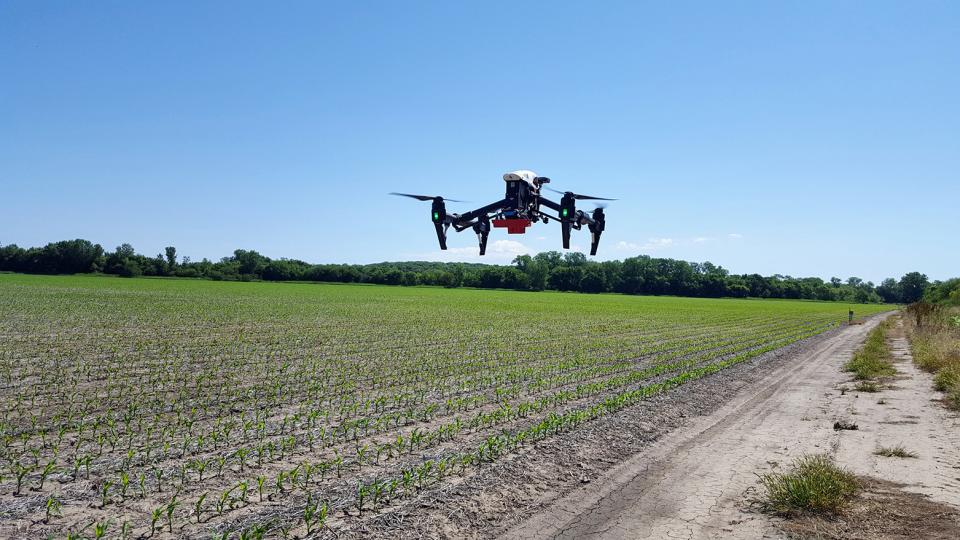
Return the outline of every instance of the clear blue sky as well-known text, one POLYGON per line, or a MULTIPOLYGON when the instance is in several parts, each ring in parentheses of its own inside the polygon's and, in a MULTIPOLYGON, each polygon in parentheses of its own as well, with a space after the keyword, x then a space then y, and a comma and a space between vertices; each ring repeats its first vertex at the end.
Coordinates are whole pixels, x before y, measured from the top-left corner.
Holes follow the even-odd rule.
MULTIPOLYGON (((150 255, 174 244, 183 256, 217 259, 240 247, 315 262, 366 262, 411 259, 477 260, 475 236, 468 231, 450 238, 451 252, 440 255, 425 204, 385 195, 396 190, 489 202, 503 195, 502 173, 524 167, 553 178, 554 186, 613 198, 599 259, 644 254, 713 262, 735 271, 879 280, 917 269, 942 280, 960 272, 960 2, 582 2, 571 6, 561 2, 49 2, 1 0, 0 10, 0 244, 34 245, 80 236, 112 248, 123 241, 150 255)), ((560 249, 559 227, 540 224, 523 237, 494 232, 488 262, 508 262, 515 252, 560 249)), ((586 248, 588 234, 580 232, 573 242, 586 248)))

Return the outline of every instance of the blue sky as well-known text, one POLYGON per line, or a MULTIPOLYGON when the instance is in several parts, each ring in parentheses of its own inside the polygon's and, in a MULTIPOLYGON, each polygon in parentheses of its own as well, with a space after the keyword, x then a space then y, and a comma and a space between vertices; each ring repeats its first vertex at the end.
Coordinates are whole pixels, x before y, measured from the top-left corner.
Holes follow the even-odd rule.
MULTIPOLYGON (((479 260, 472 232, 452 236, 447 254, 437 249, 427 204, 385 195, 393 190, 442 195, 483 203, 502 196, 502 173, 523 167, 551 177, 555 187, 621 199, 610 206, 600 260, 644 254, 718 263, 734 271, 880 279, 917 269, 940 279, 960 274, 960 4, 953 2, 434 2, 155 2, 43 2, 0 1, 0 244, 38 245, 57 239, 84 237, 112 248, 123 241, 148 254, 171 244, 194 259, 223 257, 239 247, 315 262, 367 262, 410 259, 479 260)), ((521 237, 494 232, 487 262, 507 263, 516 253, 560 249, 558 225, 539 225, 521 237)), ((573 243, 589 245, 583 231, 573 243)))

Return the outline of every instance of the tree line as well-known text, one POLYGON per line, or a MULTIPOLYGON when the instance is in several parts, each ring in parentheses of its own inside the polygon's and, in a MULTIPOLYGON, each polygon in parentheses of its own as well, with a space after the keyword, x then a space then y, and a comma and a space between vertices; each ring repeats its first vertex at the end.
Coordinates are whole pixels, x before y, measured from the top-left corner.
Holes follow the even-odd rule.
POLYGON ((931 283, 925 274, 911 272, 898 279, 889 278, 877 285, 856 277, 825 281, 817 277, 799 278, 783 275, 735 274, 709 262, 698 263, 643 255, 622 260, 595 262, 578 252, 562 254, 555 251, 519 256, 508 266, 468 263, 416 262, 392 262, 360 265, 338 264, 314 264, 292 259, 271 259, 255 251, 240 249, 216 262, 205 259, 195 262, 186 257, 178 259, 176 247, 170 246, 154 257, 138 254, 130 244, 123 244, 110 252, 87 240, 77 239, 50 243, 42 247, 21 248, 14 244, 0 247, 0 271, 48 274, 101 273, 129 277, 142 276, 168 276, 222 280, 309 281, 398 285, 425 285, 526 290, 553 290, 592 293, 613 292, 626 294, 704 297, 746 297, 823 300, 827 301, 912 303, 928 295, 932 301, 960 301, 960 279, 931 283))

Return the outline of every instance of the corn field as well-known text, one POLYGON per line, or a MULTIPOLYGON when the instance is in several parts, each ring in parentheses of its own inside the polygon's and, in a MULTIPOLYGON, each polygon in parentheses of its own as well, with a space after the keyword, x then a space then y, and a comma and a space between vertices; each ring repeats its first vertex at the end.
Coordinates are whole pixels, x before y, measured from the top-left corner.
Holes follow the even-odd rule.
MULTIPOLYGON (((39 276, 0 275, 0 537, 109 538, 295 538, 332 536, 441 484, 477 473, 485 464, 660 393, 837 326, 846 320, 848 304, 795 301, 723 300, 367 286, 39 276)), ((857 316, 885 310, 884 306, 857 305, 857 316)))

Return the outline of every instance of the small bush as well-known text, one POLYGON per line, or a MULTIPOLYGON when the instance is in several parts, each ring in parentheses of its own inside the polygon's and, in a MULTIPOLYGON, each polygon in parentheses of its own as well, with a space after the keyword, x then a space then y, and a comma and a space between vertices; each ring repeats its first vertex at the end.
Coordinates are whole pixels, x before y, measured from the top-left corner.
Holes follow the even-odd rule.
POLYGON ((935 390, 947 392, 955 388, 960 388, 960 363, 948 365, 936 372, 934 379, 935 390))
POLYGON ((879 383, 872 381, 861 381, 855 386, 855 390, 860 392, 875 393, 881 391, 882 387, 879 383))
POLYGON ((839 467, 826 455, 807 455, 799 458, 793 463, 789 472, 765 474, 759 478, 766 491, 768 509, 782 515, 793 515, 803 513, 838 513, 860 489, 860 483, 853 474, 839 467))
POLYGON ((955 388, 947 394, 946 399, 948 407, 956 410, 960 410, 960 388, 955 388))
POLYGON ((910 458, 914 458, 918 457, 916 453, 908 451, 901 445, 899 445, 892 447, 882 447, 875 451, 874 454, 880 456, 887 457, 910 458))

